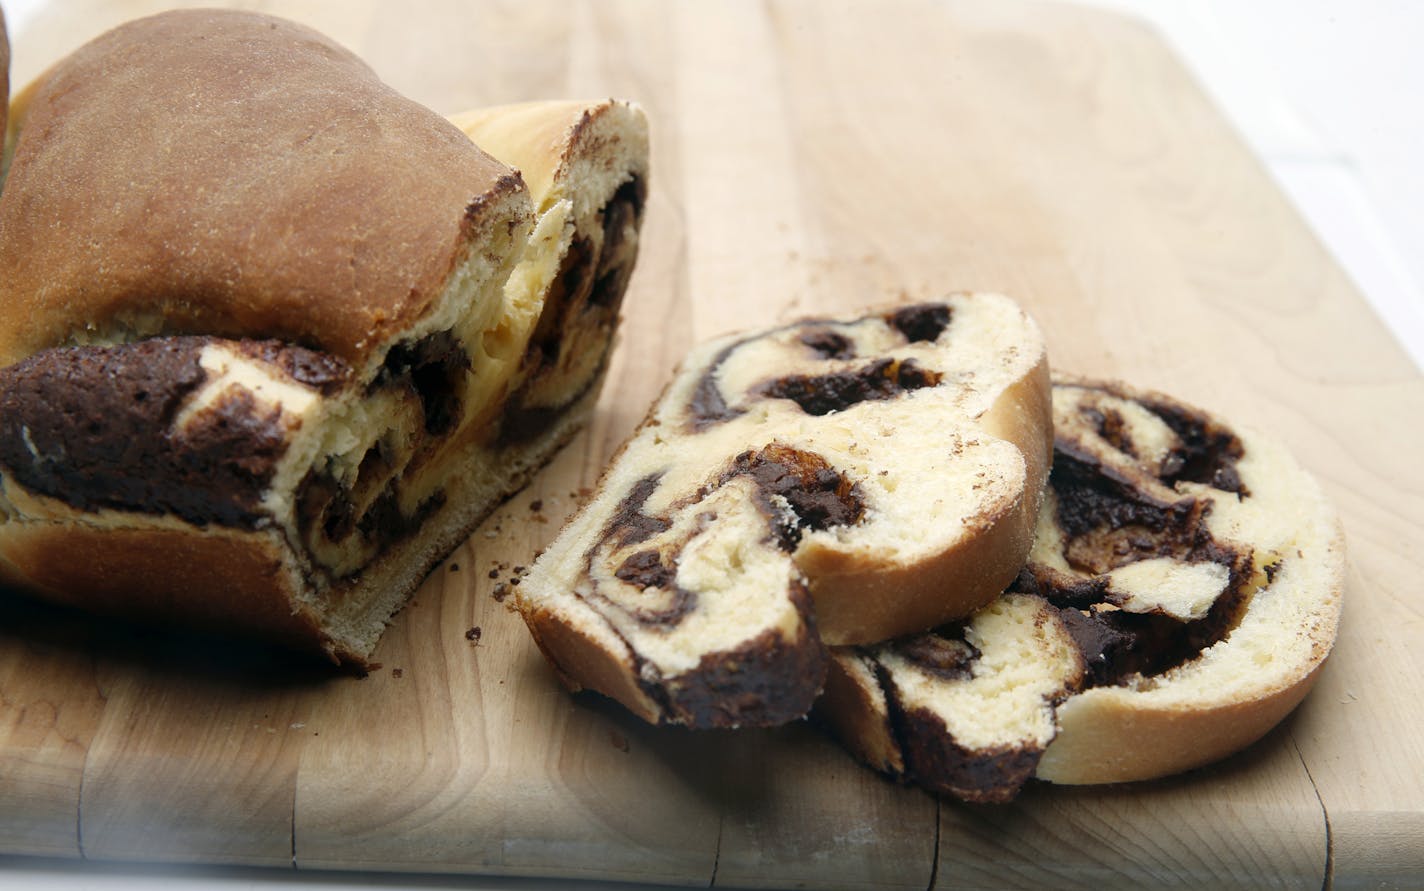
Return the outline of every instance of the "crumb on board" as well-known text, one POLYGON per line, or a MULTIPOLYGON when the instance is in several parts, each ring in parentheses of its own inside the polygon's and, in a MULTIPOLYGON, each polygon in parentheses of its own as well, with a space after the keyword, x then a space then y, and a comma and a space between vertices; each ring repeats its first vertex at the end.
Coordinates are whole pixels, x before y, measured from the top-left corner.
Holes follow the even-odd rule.
POLYGON ((391 676, 398 679, 403 677, 403 668, 393 668, 391 672, 391 676))
POLYGON ((480 626, 474 626, 465 631, 465 639, 476 645, 478 645, 482 636, 482 630, 480 626))

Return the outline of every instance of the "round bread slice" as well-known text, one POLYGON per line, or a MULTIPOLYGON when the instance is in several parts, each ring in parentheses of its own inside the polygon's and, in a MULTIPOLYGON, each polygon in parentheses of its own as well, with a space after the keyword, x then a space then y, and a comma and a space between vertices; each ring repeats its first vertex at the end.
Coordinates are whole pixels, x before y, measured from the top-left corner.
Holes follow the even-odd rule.
POLYGON ((1150 779, 1208 764, 1261 738, 1306 696, 1335 640, 1344 574, 1344 539, 1334 513, 1317 484, 1278 444, 1159 394, 1137 392, 1120 384, 1061 379, 1054 383, 1055 458, 1030 560, 1004 596, 962 623, 877 647, 838 649, 817 714, 866 764, 939 793, 977 802, 1009 801, 1030 777, 1068 785, 1150 779))
POLYGON ((693 351, 634 436, 623 445, 592 498, 537 561, 519 588, 518 605, 545 655, 570 687, 595 689, 616 699, 646 720, 700 727, 779 724, 805 715, 823 682, 827 643, 862 643, 929 628, 982 606, 1015 576, 1030 545, 1050 448, 1048 383, 1043 341, 1036 327, 1015 303, 999 295, 961 295, 848 320, 815 319, 715 340, 693 351))
MULTIPOLYGON (((514 170, 480 150, 452 123, 389 90, 358 58, 310 29, 268 16, 198 9, 162 14, 111 31, 59 63, 24 93, 14 158, 0 210, 0 579, 43 596, 88 608, 249 633, 323 650, 339 661, 364 664, 389 620, 429 570, 575 432, 596 399, 613 327, 604 320, 584 336, 597 358, 568 375, 567 398, 546 405, 534 424, 520 418, 515 395, 540 373, 528 340, 555 282, 513 275, 522 266, 558 267, 570 240, 603 238, 605 217, 616 216, 634 250, 644 192, 594 203, 584 229, 540 238, 529 191, 514 170)), ((609 179, 646 179, 646 133, 630 113, 601 149, 559 150, 551 166, 593 156, 610 163, 609 179)), ((601 253, 590 263, 607 281, 598 298, 616 306, 633 259, 627 250, 601 253)), ((561 303, 554 324, 578 328, 561 303)))

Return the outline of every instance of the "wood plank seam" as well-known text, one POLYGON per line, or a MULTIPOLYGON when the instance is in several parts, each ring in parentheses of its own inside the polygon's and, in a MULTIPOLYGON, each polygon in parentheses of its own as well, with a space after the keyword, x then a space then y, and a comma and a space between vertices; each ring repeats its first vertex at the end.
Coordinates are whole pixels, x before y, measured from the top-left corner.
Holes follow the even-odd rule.
POLYGON ((80 860, 85 862, 89 859, 84 848, 84 836, 83 832, 84 816, 84 795, 86 782, 88 774, 90 746, 86 746, 83 766, 81 767, 79 779, 79 786, 76 797, 75 831, 76 839, 76 849, 80 860))
POLYGON ((1311 785, 1321 809, 1325 834, 1325 861, 1323 875, 1322 891, 1333 891, 1333 865, 1334 853, 1329 810, 1311 773, 1307 762, 1300 750, 1293 733, 1291 736, 1291 744, 1311 785))
POLYGON ((942 831, 941 811, 944 806, 944 802, 936 798, 934 816, 934 836, 932 860, 930 866, 930 873, 927 886, 927 891, 932 891, 936 886, 941 855, 940 846, 942 831))
POLYGON ((719 814, 718 823, 718 832, 714 847, 713 861, 712 868, 707 887, 711 888, 717 886, 717 878, 721 855, 722 848, 723 834, 726 818, 726 812, 719 814))

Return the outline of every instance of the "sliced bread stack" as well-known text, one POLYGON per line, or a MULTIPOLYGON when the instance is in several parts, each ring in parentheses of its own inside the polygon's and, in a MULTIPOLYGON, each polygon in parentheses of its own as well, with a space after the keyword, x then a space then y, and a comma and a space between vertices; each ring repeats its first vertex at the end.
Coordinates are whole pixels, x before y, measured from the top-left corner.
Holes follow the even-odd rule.
POLYGON ((978 802, 1007 802, 1032 776, 1065 784, 1147 779, 1205 764, 1256 741, 1303 699, 1334 641, 1344 571, 1340 528, 1320 489, 1278 444, 1171 399, 1113 384, 1061 378, 1048 396, 1041 336, 1006 298, 981 293, 841 320, 814 319, 715 341, 695 350, 604 476, 597 492, 537 562, 520 590, 519 607, 542 650, 569 688, 600 690, 648 721, 703 727, 778 724, 800 717, 816 699, 815 716, 869 766, 936 792, 978 802), (1050 429, 1054 437, 1051 475, 1045 477, 1050 429))
POLYGON ((824 683, 829 645, 868 643, 927 629, 967 614, 995 597, 1017 575, 1030 546, 1050 450, 1048 377, 1043 342, 1031 320, 1008 298, 967 294, 850 319, 815 319, 716 340, 695 350, 606 472, 591 500, 542 555, 520 587, 518 605, 541 648, 569 687, 595 689, 618 700, 646 720, 702 727, 779 724, 805 715, 824 683))

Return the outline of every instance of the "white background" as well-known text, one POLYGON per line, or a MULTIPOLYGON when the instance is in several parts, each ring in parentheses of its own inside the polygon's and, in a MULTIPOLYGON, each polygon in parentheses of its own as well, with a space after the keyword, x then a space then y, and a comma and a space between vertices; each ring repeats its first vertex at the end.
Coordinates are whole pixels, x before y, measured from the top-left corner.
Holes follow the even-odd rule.
MULTIPOLYGON (((1408 0, 1088 0, 1093 5, 1120 10, 1150 20, 1190 68, 1422 369, 1424 360, 1424 98, 1424 2, 1408 0)), ((451 877, 352 876, 248 870, 74 864, 0 857, 0 886, 13 891, 110 891, 150 888, 202 891, 429 888, 607 891, 615 886, 585 883, 451 877)), ((44 0, 3 0, 13 41, 23 39, 25 24, 44 0)))

